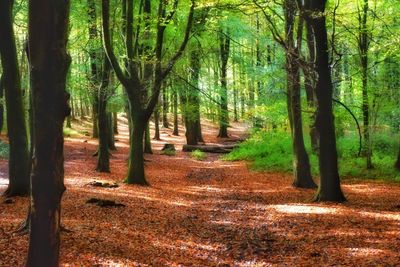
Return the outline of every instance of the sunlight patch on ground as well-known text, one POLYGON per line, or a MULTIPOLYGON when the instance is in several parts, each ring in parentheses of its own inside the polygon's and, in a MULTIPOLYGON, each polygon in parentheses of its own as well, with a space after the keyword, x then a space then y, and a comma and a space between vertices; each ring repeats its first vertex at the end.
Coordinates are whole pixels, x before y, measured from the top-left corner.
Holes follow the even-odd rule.
POLYGON ((273 209, 278 212, 284 213, 301 214, 326 214, 337 213, 338 209, 337 208, 323 207, 307 205, 285 204, 287 205, 270 205, 269 207, 273 209))
POLYGON ((9 184, 9 180, 5 178, 0 177, 0 186, 7 186, 9 184))
POLYGON ((385 253, 389 252, 388 251, 380 249, 372 248, 347 248, 349 254, 353 256, 362 257, 370 256, 373 255, 377 255, 385 253))
POLYGON ((379 213, 373 212, 361 211, 363 212, 359 212, 358 211, 359 215, 367 217, 379 219, 394 220, 400 220, 400 214, 398 213, 379 213))

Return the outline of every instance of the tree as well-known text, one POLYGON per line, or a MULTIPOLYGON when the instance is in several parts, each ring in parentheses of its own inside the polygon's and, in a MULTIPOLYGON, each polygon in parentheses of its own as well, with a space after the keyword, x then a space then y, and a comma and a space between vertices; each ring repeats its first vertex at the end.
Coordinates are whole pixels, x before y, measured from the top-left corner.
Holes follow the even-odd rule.
POLYGON ((29 2, 29 33, 28 48, 30 56, 31 82, 34 120, 33 124, 34 140, 34 154, 33 169, 31 177, 31 200, 30 235, 28 255, 26 265, 30 267, 43 266, 59 266, 61 202, 62 195, 65 190, 64 182, 63 131, 63 122, 70 112, 68 104, 69 95, 66 91, 66 79, 71 59, 66 52, 68 36, 69 12, 69 1, 61 0, 38 0, 29 2))
MULTIPOLYGON (((121 6, 126 14, 123 19, 123 24, 126 25, 125 37, 126 57, 125 66, 126 72, 124 72, 114 52, 112 39, 110 33, 110 23, 109 0, 102 0, 103 36, 104 46, 111 65, 114 70, 117 77, 125 89, 129 104, 129 115, 132 125, 128 173, 125 181, 129 184, 134 184, 147 185, 144 169, 143 146, 144 133, 151 115, 158 102, 159 97, 162 84, 173 68, 175 64, 182 55, 189 40, 192 24, 195 5, 194 0, 192 0, 182 43, 170 59, 164 64, 163 54, 165 30, 172 19, 177 9, 178 1, 174 1, 171 11, 167 11, 167 7, 165 1, 159 1, 156 19, 156 27, 153 52, 149 55, 151 61, 155 62, 151 69, 151 75, 147 75, 149 70, 139 71, 142 70, 142 62, 138 60, 137 45, 142 38, 149 39, 140 32, 140 24, 136 25, 139 29, 134 36, 133 12, 134 0, 126 0, 126 5, 121 6), (148 97, 148 91, 152 92, 148 97)), ((144 65, 149 66, 147 60, 144 65)), ((154 14, 151 11, 147 14, 154 14)), ((147 35, 147 30, 143 32, 147 35)))
POLYGON ((372 151, 370 137, 370 131, 369 127, 370 119, 369 103, 368 88, 368 54, 370 43, 370 35, 367 24, 368 20, 369 4, 369 0, 362 0, 362 5, 361 10, 359 10, 358 18, 359 22, 359 29, 358 44, 360 60, 362 81, 362 106, 364 127, 363 131, 364 139, 364 153, 366 157, 367 169, 373 169, 372 158, 372 151))
POLYGON ((400 147, 399 145, 399 150, 397 160, 395 165, 396 169, 400 171, 400 147))
POLYGON ((220 48, 219 52, 220 60, 220 86, 221 84, 220 91, 220 108, 219 113, 220 117, 219 119, 220 127, 218 137, 223 138, 228 138, 228 133, 227 129, 229 125, 228 102, 227 74, 228 67, 228 63, 230 52, 230 44, 231 40, 230 38, 229 31, 225 32, 221 29, 219 33, 219 42, 220 48))
POLYGON ((14 1, 0 1, 0 53, 3 70, 2 80, 1 82, 5 92, 7 115, 7 122, 10 147, 9 166, 9 185, 5 193, 6 196, 23 196, 28 194, 29 190, 29 180, 30 166, 27 131, 21 86, 21 82, 13 26, 13 15, 12 13, 14 1))
POLYGON ((287 88, 287 98, 289 118, 292 134, 294 158, 293 160, 294 178, 293 186, 304 188, 316 188, 316 185, 312 179, 309 158, 305 147, 303 133, 302 113, 301 109, 300 62, 300 55, 302 39, 302 34, 304 22, 302 17, 298 22, 297 37, 297 43, 294 39, 295 21, 297 10, 297 4, 295 1, 285 0, 285 34, 286 38, 285 42, 286 52, 287 88))
POLYGON ((305 19, 314 33, 316 53, 315 56, 315 70, 317 79, 316 84, 316 94, 318 105, 316 117, 316 127, 320 136, 319 157, 320 183, 315 200, 318 201, 330 201, 341 202, 346 200, 342 192, 340 185, 340 180, 338 170, 336 141, 332 101, 333 88, 332 83, 331 73, 329 65, 328 46, 325 8, 327 0, 319 1, 315 1, 307 0, 303 8, 305 19))

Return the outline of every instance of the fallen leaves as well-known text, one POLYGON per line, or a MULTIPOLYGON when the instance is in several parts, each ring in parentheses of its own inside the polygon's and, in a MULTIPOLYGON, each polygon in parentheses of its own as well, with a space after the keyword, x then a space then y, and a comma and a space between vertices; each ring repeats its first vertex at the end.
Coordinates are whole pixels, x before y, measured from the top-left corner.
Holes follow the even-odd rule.
MULTIPOLYGON (((121 125, 118 147, 111 160, 111 174, 100 174, 95 172, 95 159, 90 156, 97 149, 94 140, 83 144, 82 139, 68 139, 66 143, 66 185, 68 189, 63 197, 62 208, 62 224, 73 232, 63 232, 61 259, 63 266, 330 266, 334 265, 349 266, 394 266, 400 263, 400 215, 398 210, 400 190, 400 185, 358 180, 344 183, 343 188, 350 202, 343 204, 330 204, 312 203, 313 190, 299 190, 291 187, 292 177, 280 174, 249 172, 244 162, 227 163, 211 154, 205 162, 191 160, 189 155, 179 151, 174 156, 166 157, 157 152, 153 155, 147 155, 146 172, 152 187, 131 186, 121 183, 126 172, 127 138, 125 125, 121 125), (126 205, 122 208, 98 207, 84 203, 91 198, 95 199, 95 204, 105 200, 126 205)), ((11 234, 26 216, 27 199, 16 197, 11 205, 0 202, 0 266, 22 266, 26 254, 28 237, 11 234)), ((163 135, 164 141, 154 143, 154 151, 160 151, 164 143, 183 144, 183 138, 163 135)), ((206 125, 206 140, 211 143, 217 130, 206 125)), ((6 164, 0 161, 0 170, 6 170, 6 164)))

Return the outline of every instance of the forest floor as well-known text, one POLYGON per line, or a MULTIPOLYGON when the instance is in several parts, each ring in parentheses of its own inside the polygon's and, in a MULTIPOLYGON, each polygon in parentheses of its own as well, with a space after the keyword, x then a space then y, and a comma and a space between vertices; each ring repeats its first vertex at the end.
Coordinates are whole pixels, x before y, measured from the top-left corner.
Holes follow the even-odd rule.
MULTIPOLYGON (((96 141, 84 135, 66 138, 65 148, 66 162, 65 183, 67 188, 62 201, 62 224, 72 232, 62 232, 61 263, 65 266, 391 266, 400 265, 400 185, 359 179, 345 180, 342 187, 349 201, 341 204, 311 202, 315 190, 301 190, 293 188, 291 175, 251 171, 245 162, 228 162, 220 160, 218 155, 210 153, 204 161, 196 160, 180 150, 184 141, 184 133, 179 137, 171 136, 171 129, 162 129, 161 141, 153 141, 154 155, 146 155, 146 171, 150 187, 130 186, 122 183, 127 168, 128 136, 126 125, 120 124, 117 147, 111 158, 111 174, 100 174, 95 172, 96 159, 92 155, 96 149, 96 141), (101 207, 85 203, 90 198, 110 199, 125 205, 124 207, 101 207), (165 142, 175 144, 179 150, 175 156, 162 155, 160 151, 165 142), (92 181, 118 182, 118 188, 99 188, 88 185, 92 181)), ((0 198, 0 266, 22 266, 28 245, 28 237, 12 233, 26 216, 28 198, 15 198, 11 204, 6 204, 4 198, 0 198)), ((203 126, 206 143, 222 141, 216 139, 217 128, 209 124, 203 126)), ((0 191, 4 191, 7 181, 7 162, 3 160, 0 164, 0 191)), ((245 128, 238 124, 229 129, 234 139, 244 135, 245 128)))

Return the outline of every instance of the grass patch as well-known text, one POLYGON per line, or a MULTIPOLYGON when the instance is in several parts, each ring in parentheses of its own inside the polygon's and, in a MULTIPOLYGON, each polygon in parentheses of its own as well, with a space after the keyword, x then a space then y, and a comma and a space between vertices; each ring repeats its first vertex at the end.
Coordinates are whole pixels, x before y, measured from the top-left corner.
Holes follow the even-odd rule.
POLYGON ((75 130, 70 128, 64 127, 63 129, 63 133, 65 137, 80 137, 82 134, 79 132, 75 130))
POLYGON ((196 150, 192 151, 190 155, 191 155, 191 157, 197 160, 201 161, 206 159, 207 158, 207 154, 206 153, 199 150, 196 150))
MULTIPOLYGON (((365 158, 357 156, 359 143, 357 135, 349 134, 337 139, 339 170, 341 177, 352 177, 396 181, 400 182, 400 172, 393 167, 397 157, 398 145, 398 136, 387 134, 376 134, 372 136, 373 156, 372 160, 375 169, 369 170, 366 169, 366 162, 365 158)), ((285 132, 274 132, 258 131, 253 134, 252 137, 242 144, 231 153, 223 157, 224 160, 234 161, 239 160, 245 160, 251 162, 252 169, 283 172, 293 172, 292 151, 292 142, 290 134, 285 132)), ((311 170, 314 176, 319 174, 318 163, 318 156, 311 153, 310 144, 306 137, 306 147, 309 153, 311 165, 311 170)))
POLYGON ((174 156, 176 155, 176 151, 172 149, 167 149, 163 151, 162 154, 163 155, 170 156, 174 156))

